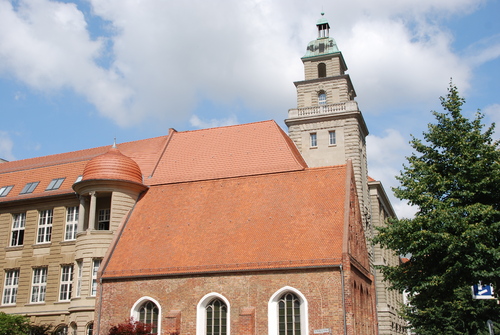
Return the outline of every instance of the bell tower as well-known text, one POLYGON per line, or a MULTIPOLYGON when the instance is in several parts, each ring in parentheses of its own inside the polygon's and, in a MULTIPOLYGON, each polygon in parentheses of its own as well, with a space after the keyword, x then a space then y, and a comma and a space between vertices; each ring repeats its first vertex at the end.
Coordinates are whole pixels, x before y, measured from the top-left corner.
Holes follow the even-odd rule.
POLYGON ((309 166, 314 167, 345 164, 348 159, 352 160, 356 181, 358 195, 367 237, 372 235, 369 225, 369 196, 367 170, 366 145, 365 138, 369 133, 362 115, 355 100, 356 94, 350 78, 346 73, 347 67, 343 57, 337 46, 336 41, 329 36, 330 26, 323 13, 316 25, 318 32, 317 38, 309 43, 305 54, 301 59, 304 66, 305 80, 295 82, 297 93, 297 108, 288 110, 288 118, 284 121, 288 127, 289 136, 293 140, 309 166))

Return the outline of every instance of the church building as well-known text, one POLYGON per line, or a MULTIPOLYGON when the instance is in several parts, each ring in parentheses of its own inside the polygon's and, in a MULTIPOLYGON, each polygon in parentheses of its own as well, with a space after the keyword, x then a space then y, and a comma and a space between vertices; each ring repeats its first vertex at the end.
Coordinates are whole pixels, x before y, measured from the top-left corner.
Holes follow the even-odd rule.
POLYGON ((376 226, 385 224, 387 218, 395 215, 381 184, 368 176, 366 150, 367 127, 355 99, 356 95, 342 55, 334 39, 329 36, 330 24, 322 17, 317 23, 318 37, 308 44, 304 58, 305 80, 296 82, 298 106, 287 113, 288 135, 272 120, 246 124, 190 131, 169 130, 166 136, 0 164, 0 268, 4 272, 0 312, 28 315, 33 323, 52 323, 57 335, 108 335, 109 328, 130 318, 154 325, 152 333, 201 335, 252 334, 404 334, 403 323, 397 314, 400 295, 388 289, 373 265, 398 263, 398 257, 369 243, 376 226))

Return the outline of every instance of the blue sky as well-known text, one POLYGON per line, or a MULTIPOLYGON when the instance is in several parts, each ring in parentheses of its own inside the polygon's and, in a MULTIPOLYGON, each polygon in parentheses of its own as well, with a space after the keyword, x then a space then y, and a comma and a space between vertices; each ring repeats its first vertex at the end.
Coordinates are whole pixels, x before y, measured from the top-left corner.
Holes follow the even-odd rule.
MULTIPOLYGON (((316 37, 316 23, 322 9, 331 26, 330 36, 334 37, 345 58, 370 135, 368 139, 369 171, 371 176, 382 181, 388 192, 397 184, 394 178, 411 149, 408 144, 410 133, 418 137, 433 120, 430 110, 440 110, 439 96, 445 95, 451 77, 467 101, 463 114, 472 117, 478 108, 485 113, 485 123, 500 121, 500 1, 474 0, 356 0, 349 1, 289 0, 198 0, 182 1, 154 0, 82 0, 78 1, 20 0, 0 0, 0 157, 10 161, 111 144, 114 138, 122 142, 163 135, 172 127, 179 131, 273 119, 283 127, 288 109, 296 107, 295 82, 303 79, 302 57, 308 42, 316 37)), ((412 209, 395 200, 394 206, 401 217, 411 215, 412 209)))

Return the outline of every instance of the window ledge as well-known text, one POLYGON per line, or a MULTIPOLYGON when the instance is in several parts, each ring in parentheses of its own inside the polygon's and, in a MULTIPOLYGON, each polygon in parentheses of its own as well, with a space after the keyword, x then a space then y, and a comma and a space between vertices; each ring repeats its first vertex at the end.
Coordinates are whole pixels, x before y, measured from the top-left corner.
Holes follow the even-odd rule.
POLYGON ((5 249, 7 252, 12 251, 22 250, 24 247, 24 245, 19 245, 21 246, 11 246, 5 247, 5 249))
POLYGON ((46 243, 41 243, 32 245, 32 246, 34 249, 41 248, 49 247, 53 244, 50 242, 46 243))

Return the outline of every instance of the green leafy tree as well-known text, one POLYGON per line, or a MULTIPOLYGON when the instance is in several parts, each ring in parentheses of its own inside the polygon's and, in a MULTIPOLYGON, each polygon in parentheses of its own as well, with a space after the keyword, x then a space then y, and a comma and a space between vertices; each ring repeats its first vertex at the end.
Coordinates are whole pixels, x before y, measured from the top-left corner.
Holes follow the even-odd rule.
POLYGON ((0 335, 25 335, 29 334, 30 325, 27 317, 21 315, 17 315, 7 314, 3 312, 0 312, 0 335))
POLYGON ((479 334, 485 332, 487 319, 500 323, 500 307, 495 300, 472 300, 471 286, 478 283, 491 284, 500 291, 500 153, 497 142, 492 139, 494 124, 486 129, 482 123, 483 115, 478 112, 472 121, 462 115, 461 110, 465 101, 459 94, 456 87, 451 84, 447 96, 440 99, 445 112, 433 112, 437 122, 429 125, 423 140, 412 137, 411 144, 414 150, 398 178, 400 186, 394 189, 395 195, 419 208, 413 219, 391 219, 387 227, 379 229, 379 233, 374 242, 393 250, 400 255, 409 255, 409 261, 396 267, 382 266, 381 270, 394 289, 409 292, 410 305, 404 308, 403 314, 417 334, 479 334))

